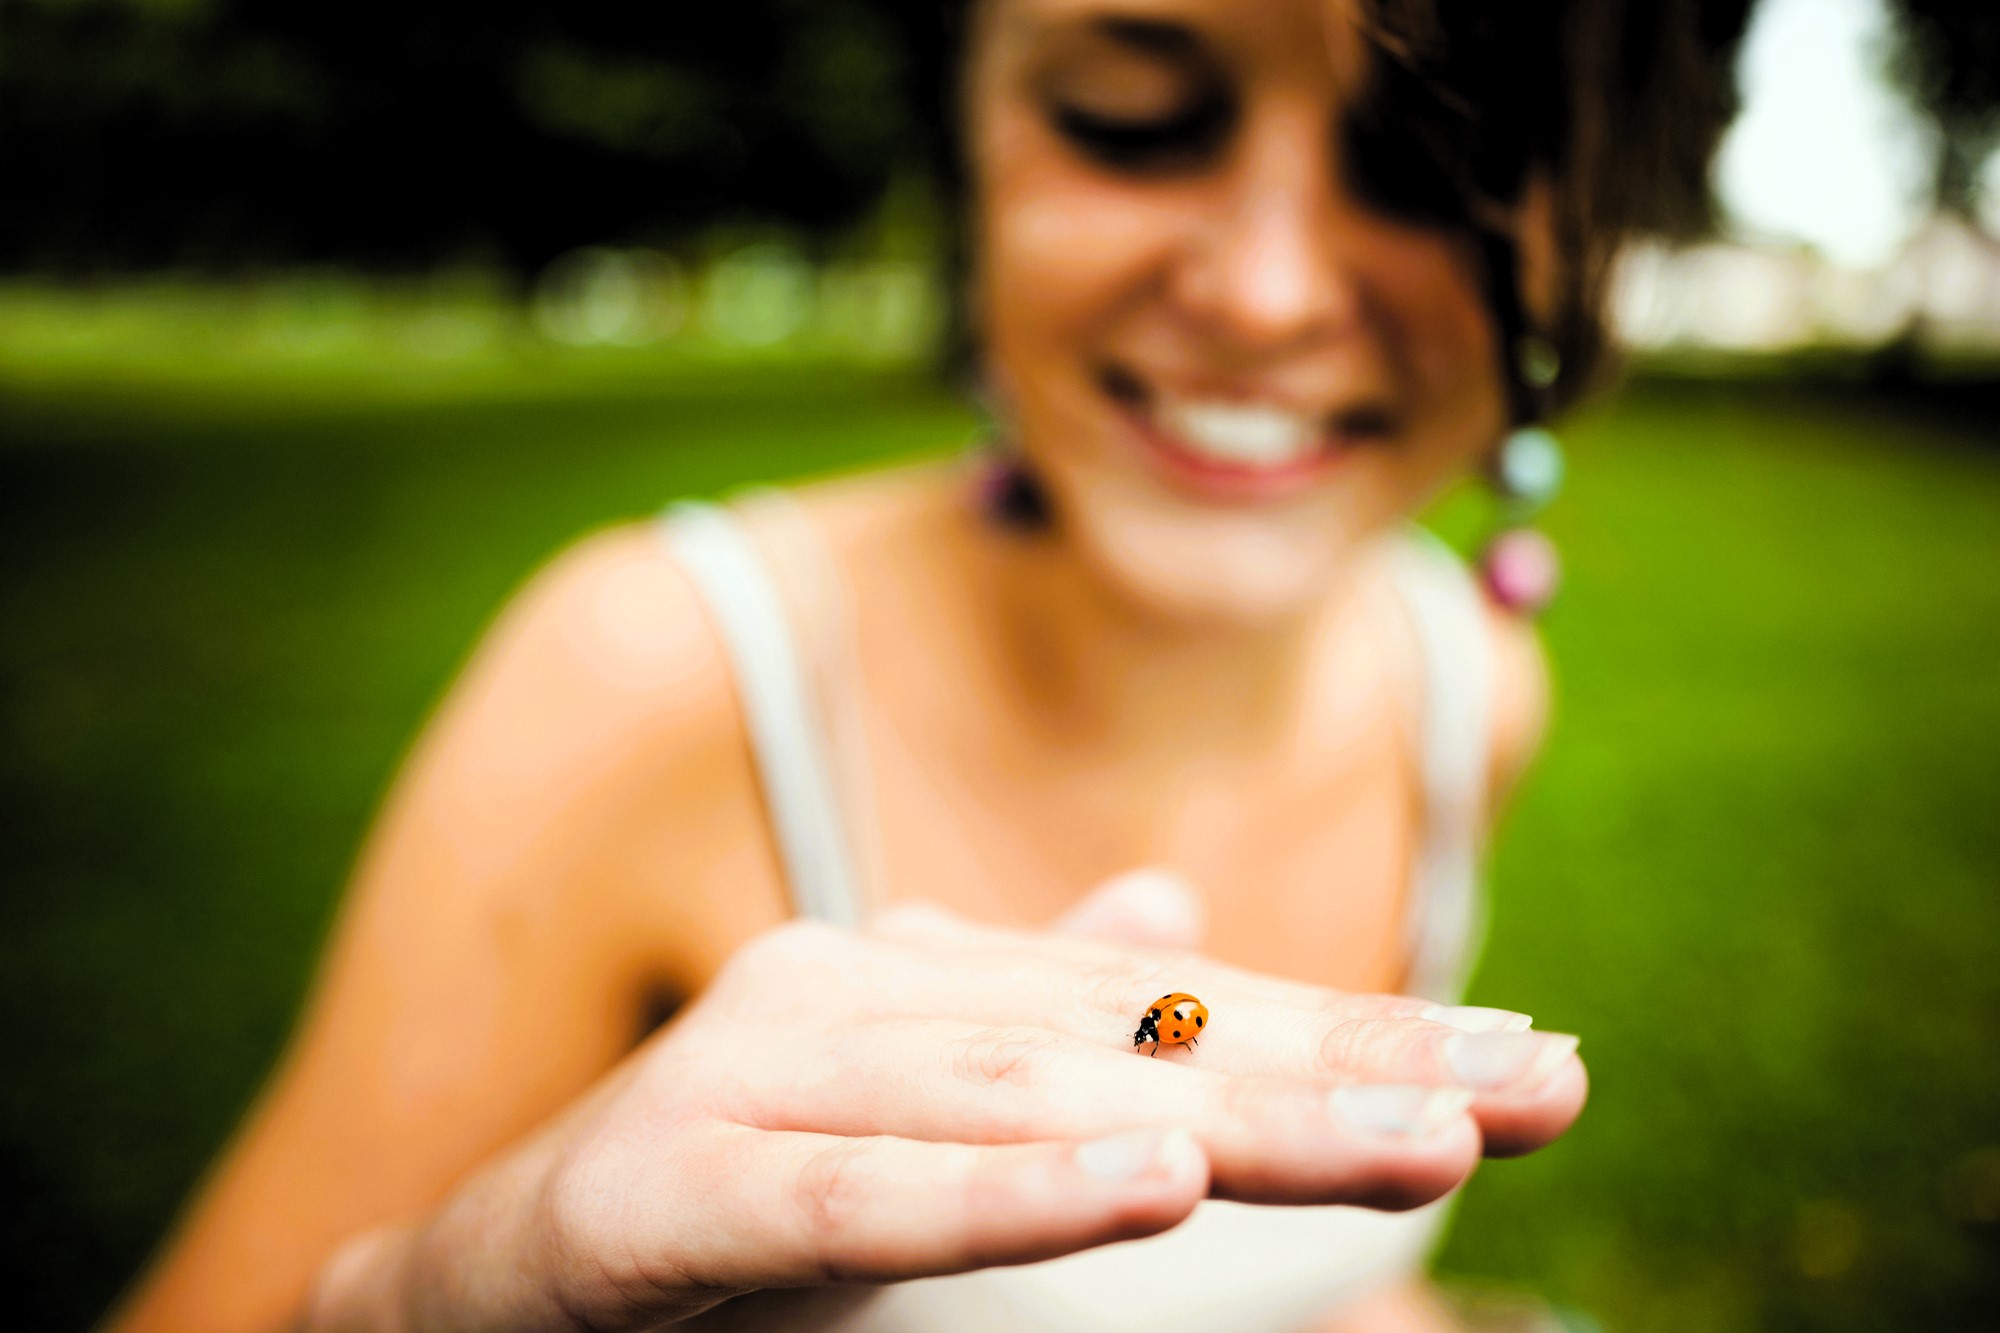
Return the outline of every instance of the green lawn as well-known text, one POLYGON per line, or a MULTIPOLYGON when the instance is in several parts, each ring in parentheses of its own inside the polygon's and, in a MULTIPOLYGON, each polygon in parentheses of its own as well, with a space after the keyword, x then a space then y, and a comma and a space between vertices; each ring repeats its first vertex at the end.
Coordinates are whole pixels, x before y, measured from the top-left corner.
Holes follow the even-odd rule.
MULTIPOLYGON (((1993 428, 1833 391, 1648 384, 1574 431, 1573 486, 1550 522, 1572 568, 1568 591, 1546 623, 1560 677, 1560 716, 1548 755, 1497 849, 1497 918, 1477 998, 1532 1010, 1544 1026, 1582 1032, 1596 1085, 1592 1109, 1566 1143, 1532 1161, 1491 1165, 1468 1190, 1444 1263, 1452 1275, 1531 1285, 1619 1330, 1971 1328, 2000 1318, 2000 744, 2000 459, 1993 428)), ((18 1327, 74 1327, 92 1319, 139 1260, 230 1125, 281 1041, 356 843, 404 745, 489 615, 536 562, 579 532, 685 494, 957 445, 971 429, 966 410, 925 381, 891 372, 777 363, 746 367, 602 354, 425 378, 216 369, 175 381, 142 367, 0 362, 0 493, 7 560, 0 642, 8 875, 0 926, 0 1173, 18 1327)))

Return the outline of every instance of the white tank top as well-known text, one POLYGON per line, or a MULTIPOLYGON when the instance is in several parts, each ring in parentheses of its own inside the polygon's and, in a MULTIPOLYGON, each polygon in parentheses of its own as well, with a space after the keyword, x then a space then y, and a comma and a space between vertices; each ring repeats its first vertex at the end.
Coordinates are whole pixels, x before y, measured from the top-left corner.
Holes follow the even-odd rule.
MULTIPOLYGON (((816 1307, 793 1307, 814 1327, 848 1333, 969 1333, 1030 1329, 1072 1333, 1141 1328, 1148 1333, 1275 1333, 1298 1329, 1421 1267, 1445 1220, 1446 1200, 1412 1212, 1385 1213, 1350 1207, 1276 1207, 1207 1200, 1170 1232, 1044 1262, 830 1295, 816 1307)), ((730 659, 766 805, 795 908, 801 914, 852 926, 863 916, 869 823, 853 810, 867 795, 851 761, 858 743, 837 695, 829 698, 829 663, 804 656, 765 548, 724 508, 685 502, 666 512, 662 533, 707 605, 730 659)), ((1390 569, 1424 661, 1418 759, 1425 804, 1410 893, 1411 992, 1451 1004, 1457 1000, 1483 937, 1483 900, 1477 876, 1482 835, 1490 665, 1480 597, 1462 563, 1436 539, 1413 527, 1393 541, 1390 569)), ((816 645, 844 629, 843 590, 818 552, 793 550, 778 557, 814 584, 803 590, 816 645)), ((768 529, 810 544, 803 516, 780 514, 786 520, 768 529)))

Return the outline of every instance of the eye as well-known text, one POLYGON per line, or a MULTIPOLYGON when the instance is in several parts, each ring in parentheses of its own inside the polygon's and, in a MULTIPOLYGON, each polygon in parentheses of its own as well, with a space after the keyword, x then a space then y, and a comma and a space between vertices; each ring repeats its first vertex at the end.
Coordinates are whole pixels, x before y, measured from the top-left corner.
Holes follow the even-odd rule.
POLYGON ((1227 96, 1206 95, 1159 116, 1135 117, 1108 114, 1079 105, 1058 102, 1051 106, 1050 116, 1058 132, 1090 159, 1111 169, 1139 174, 1164 173, 1197 169, 1213 161, 1225 145, 1236 122, 1236 107, 1227 96))

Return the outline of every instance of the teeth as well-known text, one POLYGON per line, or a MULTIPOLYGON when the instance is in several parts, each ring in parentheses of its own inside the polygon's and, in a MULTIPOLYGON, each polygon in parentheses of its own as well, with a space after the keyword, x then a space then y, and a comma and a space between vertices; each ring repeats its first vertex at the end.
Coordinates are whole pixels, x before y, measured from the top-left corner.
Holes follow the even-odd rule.
POLYGON ((1318 447, 1320 433, 1315 422, 1302 415, 1268 406, 1164 400, 1157 411, 1161 424, 1198 454, 1221 462, 1243 466, 1274 467, 1290 464, 1311 454, 1318 447))

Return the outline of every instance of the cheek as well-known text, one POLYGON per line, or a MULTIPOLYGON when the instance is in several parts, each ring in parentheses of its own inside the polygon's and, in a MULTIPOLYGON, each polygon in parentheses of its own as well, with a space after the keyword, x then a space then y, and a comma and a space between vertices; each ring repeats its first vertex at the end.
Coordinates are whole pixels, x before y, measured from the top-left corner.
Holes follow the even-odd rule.
POLYGON ((1377 293, 1386 347, 1417 406, 1412 428, 1423 464, 1421 486, 1433 490, 1489 446, 1506 427, 1506 404, 1492 322, 1480 296, 1477 275, 1470 262, 1447 242, 1415 237, 1374 269, 1380 276, 1377 293))
POLYGON ((1489 412, 1498 424, 1503 396, 1492 323, 1480 297, 1477 274, 1469 261, 1444 241, 1428 241, 1398 261, 1382 265, 1391 345, 1428 416, 1441 421, 1476 419, 1489 412))
POLYGON ((1149 290, 1150 282, 1172 252, 1184 211, 1093 175, 1063 161, 1025 132, 994 137, 981 196, 978 265, 980 305, 990 348, 1010 361, 1020 355, 1034 361, 1054 349, 1051 343, 1102 330, 1149 290))

